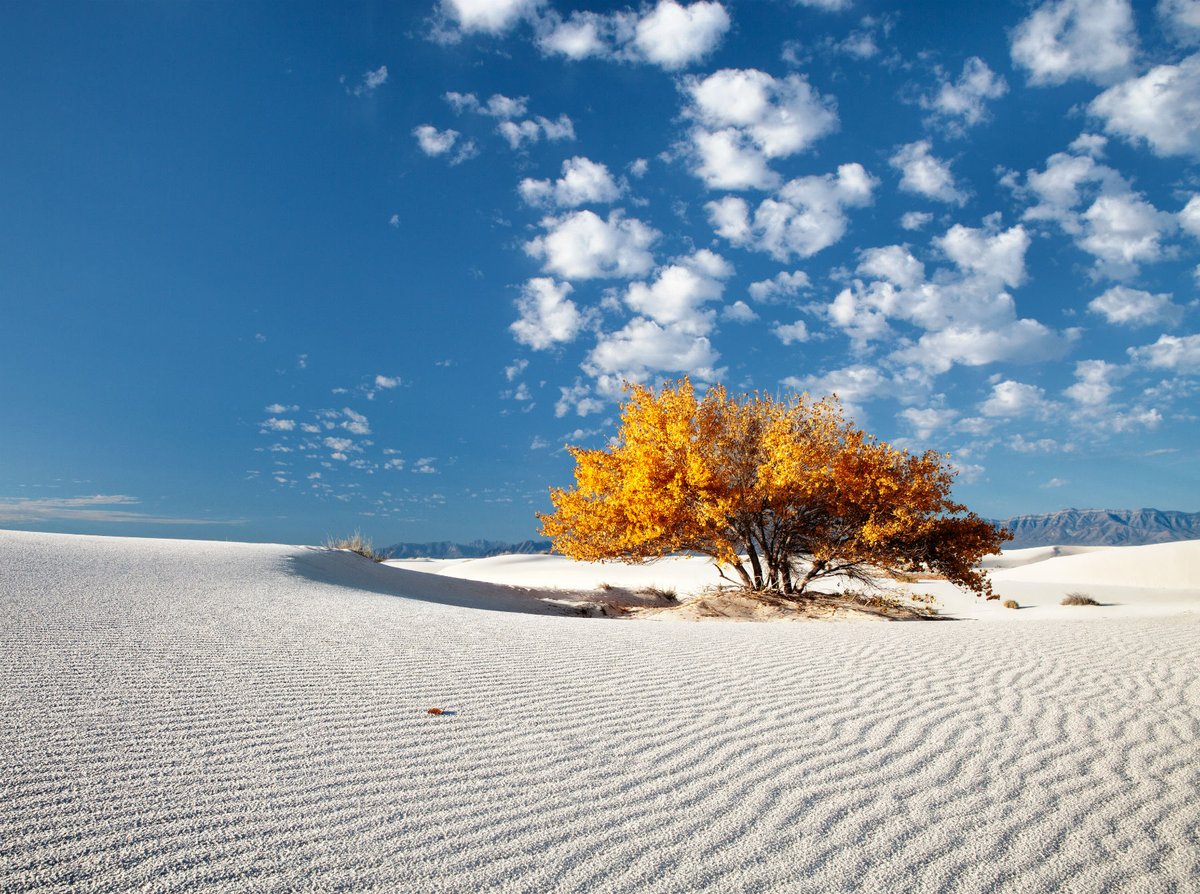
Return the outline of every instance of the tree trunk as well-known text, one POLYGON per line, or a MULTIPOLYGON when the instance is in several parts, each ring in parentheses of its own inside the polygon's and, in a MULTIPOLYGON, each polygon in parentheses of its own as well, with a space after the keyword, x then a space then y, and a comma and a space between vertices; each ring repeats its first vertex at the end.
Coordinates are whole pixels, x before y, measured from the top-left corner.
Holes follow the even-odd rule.
POLYGON ((754 545, 752 538, 746 537, 746 543, 749 559, 753 573, 753 584, 752 589, 757 592, 764 589, 763 582, 762 570, 758 554, 754 545))

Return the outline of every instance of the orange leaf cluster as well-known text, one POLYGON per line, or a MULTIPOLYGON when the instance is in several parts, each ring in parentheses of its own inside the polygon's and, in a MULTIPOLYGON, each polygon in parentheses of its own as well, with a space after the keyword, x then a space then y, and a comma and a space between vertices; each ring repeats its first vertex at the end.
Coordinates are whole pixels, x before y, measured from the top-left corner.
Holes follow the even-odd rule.
POLYGON ((732 397, 719 385, 698 399, 689 379, 657 390, 628 385, 619 434, 612 448, 597 450, 570 448, 576 463, 574 489, 552 489, 553 514, 541 515, 542 531, 562 554, 581 560, 646 561, 676 552, 697 552, 711 557, 723 569, 732 569, 747 588, 800 596, 814 580, 834 576, 867 580, 875 570, 929 569, 980 594, 991 594, 987 578, 975 568, 981 556, 997 551, 1008 536, 949 498, 954 475, 946 457, 931 451, 918 456, 891 447, 846 422, 835 396, 816 401, 803 394, 778 399, 761 394, 732 397))

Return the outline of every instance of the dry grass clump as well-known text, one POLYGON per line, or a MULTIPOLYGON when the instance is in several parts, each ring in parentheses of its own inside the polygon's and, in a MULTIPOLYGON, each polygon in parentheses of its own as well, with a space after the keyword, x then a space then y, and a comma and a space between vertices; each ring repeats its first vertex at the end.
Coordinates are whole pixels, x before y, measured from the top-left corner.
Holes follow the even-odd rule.
POLYGON ((637 591, 638 595, 646 596, 658 599, 665 603, 675 603, 679 602, 676 590, 652 586, 648 586, 637 591))
POLYGON ((1012 599, 1006 599, 1001 603, 1004 608, 1009 609, 1018 609, 1020 608, 1019 604, 1016 600, 1012 599))
POLYGON ((1085 593, 1077 591, 1067 593, 1061 602, 1062 605, 1079 606, 1097 606, 1101 604, 1085 593))
POLYGON ((327 537, 324 544, 325 549, 338 550, 347 550, 376 562, 382 562, 388 559, 386 555, 374 549, 372 540, 364 537, 360 530, 356 530, 347 537, 337 538, 327 537))

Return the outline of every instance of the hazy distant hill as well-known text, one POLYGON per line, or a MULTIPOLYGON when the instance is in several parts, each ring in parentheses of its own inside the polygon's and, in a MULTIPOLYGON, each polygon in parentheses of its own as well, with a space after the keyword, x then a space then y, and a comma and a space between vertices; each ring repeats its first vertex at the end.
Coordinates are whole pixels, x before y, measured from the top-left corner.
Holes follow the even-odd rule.
POLYGON ((423 543, 398 543, 381 550, 391 558, 480 558, 505 554, 525 554, 546 553, 550 552, 550 540, 528 540, 517 543, 483 540, 478 540, 467 543, 457 543, 446 541, 423 543))
MULTIPOLYGON (((1014 532, 1015 540, 1005 545, 1007 549, 1056 545, 1139 545, 1195 539, 1200 539, 1200 514, 1152 509, 1124 510, 1067 509, 1048 514, 1025 515, 994 521, 1014 532)), ((476 539, 468 544, 445 541, 426 543, 401 543, 386 547, 383 551, 393 558, 480 558, 505 554, 550 553, 551 545, 549 540, 528 540, 517 543, 476 539)))
POLYGON ((1195 539, 1200 539, 1200 514, 1152 509, 1124 510, 1067 509, 1057 512, 1038 515, 1024 515, 997 521, 1012 530, 1016 538, 1004 548, 1017 548, 1056 545, 1139 545, 1195 539))

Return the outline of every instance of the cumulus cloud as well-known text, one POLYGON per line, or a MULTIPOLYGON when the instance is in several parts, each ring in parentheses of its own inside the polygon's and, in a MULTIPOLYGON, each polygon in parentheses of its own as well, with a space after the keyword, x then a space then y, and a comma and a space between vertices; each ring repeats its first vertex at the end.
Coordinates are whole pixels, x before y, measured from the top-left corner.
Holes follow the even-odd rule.
POLYGON ((516 304, 520 318, 509 327, 517 341, 537 350, 544 350, 559 344, 569 343, 575 339, 585 322, 585 317, 567 296, 574 290, 569 283, 557 283, 551 278, 537 277, 525 282, 516 304))
POLYGON ((861 425, 865 423, 866 417, 865 405, 869 402, 881 398, 895 396, 899 390, 897 383, 874 365, 855 364, 817 375, 785 377, 781 382, 784 386, 808 393, 818 398, 835 394, 842 403, 846 416, 861 425))
POLYGON ((1187 204, 1179 213, 1178 218, 1179 225, 1187 232, 1200 240, 1200 195, 1192 195, 1187 204))
POLYGON ((1159 0, 1156 11, 1169 35, 1175 42, 1186 45, 1200 45, 1200 0, 1159 0))
POLYGON ((413 133, 422 152, 431 157, 447 155, 457 144, 458 148, 450 157, 450 163, 454 165, 473 157, 478 153, 474 141, 468 140, 459 141, 461 134, 457 131, 452 129, 440 130, 433 126, 426 124, 414 128, 413 133))
POLYGON ((1163 369, 1182 374, 1200 374, 1200 334, 1181 336, 1180 337, 1164 334, 1153 344, 1128 349, 1129 356, 1137 363, 1153 368, 1163 369))
POLYGON ((1162 256, 1161 238, 1175 226, 1174 216, 1161 212, 1135 194, 1101 195, 1083 215, 1084 232, 1078 241, 1079 246, 1096 257, 1098 270, 1116 279, 1136 274, 1140 264, 1159 260, 1162 256))
POLYGON ((1106 131, 1122 137, 1135 144, 1144 142, 1158 156, 1200 155, 1200 55, 1193 55, 1176 64, 1158 65, 1141 77, 1135 77, 1108 89, 1089 104, 1089 113, 1103 119, 1106 131))
POLYGON ((510 30, 518 21, 534 12, 541 4, 543 0, 441 0, 440 8, 444 15, 465 33, 477 32, 498 35, 510 30))
POLYGON ((869 205, 877 182, 858 162, 839 166, 836 174, 802 177, 788 182, 773 197, 760 202, 752 217, 748 203, 740 197, 727 196, 706 205, 710 221, 718 235, 737 246, 767 253, 784 263, 794 256, 809 257, 839 241, 848 227, 846 208, 869 205))
POLYGON ((507 142, 512 150, 517 150, 527 143, 537 143, 543 138, 550 141, 575 140, 574 124, 567 115, 562 114, 555 121, 542 116, 519 121, 511 120, 501 121, 497 126, 497 131, 507 142))
POLYGON ((940 201, 962 205, 966 200, 966 195, 956 187, 949 163, 941 160, 930 154, 931 145, 929 141, 921 140, 901 147, 889 160, 891 166, 902 173, 900 190, 940 201))
POLYGON ((270 431, 279 432, 293 431, 296 427, 295 420, 272 417, 260 423, 260 430, 264 432, 270 431))
POLYGON ((952 82, 944 76, 939 77, 939 89, 933 95, 922 98, 921 105, 932 112, 936 118, 949 125, 954 132, 960 132, 985 120, 987 116, 987 102, 1002 97, 1008 89, 1005 79, 994 73, 980 57, 970 57, 964 64, 962 72, 957 81, 952 82))
POLYGON ((1050 0, 1043 3, 1015 28, 1011 36, 1011 54, 1014 64, 1027 70, 1029 83, 1035 85, 1058 85, 1077 77, 1100 83, 1110 83, 1128 72, 1134 60, 1137 46, 1137 37, 1129 0, 1050 0))
POLYGON ((772 333, 786 346, 809 340, 809 333, 804 320, 798 320, 790 324, 776 323, 772 328, 772 333))
POLYGON ((388 70, 386 65, 381 65, 378 69, 365 72, 359 82, 353 88, 348 88, 348 92, 355 96, 369 95, 388 80, 388 70))
POLYGON ((620 330, 602 335, 584 362, 583 369, 596 380, 597 391, 608 397, 620 396, 622 381, 644 382, 655 372, 686 373, 703 381, 717 381, 726 371, 715 366, 720 357, 707 337, 687 332, 670 325, 664 326, 650 319, 635 317, 620 330))
MULTIPOLYGON (((1052 222, 1073 237, 1078 247, 1095 256, 1097 274, 1120 279, 1137 274, 1140 264, 1157 261, 1163 257, 1162 239, 1180 222, 1175 215, 1160 211, 1133 190, 1121 174, 1088 154, 1057 153, 1049 157, 1044 171, 1027 171, 1024 186, 1017 186, 1018 193, 1035 201, 1023 214, 1023 220, 1052 222)), ((1073 146, 1095 152, 1095 142, 1076 140, 1073 146)))
POLYGON ((1075 368, 1076 382, 1064 391, 1065 395, 1081 407, 1091 410, 1107 406, 1116 390, 1114 380, 1123 374, 1121 368, 1109 362, 1094 359, 1077 362, 1075 368))
POLYGON ((926 212, 913 211, 904 213, 900 219, 900 224, 903 229, 911 231, 918 230, 923 228, 933 220, 933 214, 926 212))
POLYGON ((527 204, 544 206, 571 207, 592 203, 610 203, 619 198, 622 190, 604 164, 592 161, 582 156, 577 156, 562 162, 562 176, 555 181, 526 178, 521 181, 518 188, 521 197, 527 204))
POLYGON ((1089 303, 1088 310, 1103 315, 1110 324, 1142 326, 1154 324, 1176 325, 1182 320, 1183 308, 1173 303, 1169 293, 1156 294, 1123 286, 1117 286, 1107 290, 1089 303))
POLYGON ((527 110, 528 97, 510 97, 503 94, 493 94, 485 103, 480 101, 474 93, 462 93, 450 91, 442 96, 456 113, 471 112, 490 117, 506 120, 524 116, 527 110))
POLYGON ((393 389, 402 384, 402 378, 379 374, 374 377, 374 384, 376 388, 385 389, 393 389))
POLYGON ((623 299, 630 309, 661 324, 672 326, 680 333, 692 335, 706 335, 712 328, 714 311, 704 309, 705 304, 719 300, 724 292, 723 280, 733 274, 733 268, 723 258, 705 249, 660 269, 652 283, 635 282, 630 285, 623 299))
POLYGON ((649 247, 660 237, 660 233, 635 218, 623 218, 621 211, 612 211, 605 220, 588 209, 557 217, 547 217, 540 223, 547 233, 526 243, 524 247, 527 254, 543 262, 543 269, 569 280, 610 277, 630 278, 646 274, 655 265, 649 247))
POLYGON ((1039 387, 1010 380, 1004 380, 994 384, 991 395, 979 405, 979 410, 984 416, 1010 418, 1022 416, 1044 416, 1051 407, 1045 398, 1044 390, 1039 387))
POLYGON ((783 297, 791 297, 811 287, 810 279, 805 272, 797 270, 790 272, 784 270, 771 279, 752 282, 748 289, 751 298, 758 302, 769 303, 783 297))
POLYGON ((716 0, 700 0, 686 5, 672 0, 660 0, 652 7, 644 7, 639 11, 624 11, 607 14, 576 10, 566 20, 556 12, 548 13, 539 24, 538 44, 543 53, 563 56, 575 60, 593 57, 629 62, 644 62, 670 70, 680 69, 703 59, 716 49, 729 29, 731 20, 724 6, 716 0))
POLYGON ((757 69, 723 69, 703 78, 688 75, 680 84, 689 101, 684 113, 695 122, 690 134, 694 173, 710 188, 731 190, 772 188, 780 179, 768 165, 769 160, 794 155, 837 128, 838 120, 834 101, 817 93, 802 76, 793 74, 779 80, 757 69))
POLYGON ((734 303, 723 308, 720 315, 722 319, 741 324, 753 322, 759 318, 757 313, 747 304, 743 301, 737 299, 734 303))
POLYGON ((984 229, 955 225, 933 243, 953 266, 928 276, 922 263, 904 246, 890 246, 862 251, 856 277, 826 308, 827 318, 861 347, 872 341, 895 338, 892 322, 910 324, 923 331, 915 342, 903 343, 888 360, 905 366, 921 375, 944 373, 956 364, 976 366, 1003 360, 1035 361, 1060 356, 1068 340, 1035 320, 1018 318, 1014 301, 1008 290, 1025 282, 1025 254, 1031 240, 1021 225, 1000 231, 991 221, 984 229))

